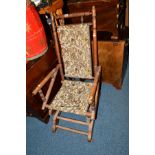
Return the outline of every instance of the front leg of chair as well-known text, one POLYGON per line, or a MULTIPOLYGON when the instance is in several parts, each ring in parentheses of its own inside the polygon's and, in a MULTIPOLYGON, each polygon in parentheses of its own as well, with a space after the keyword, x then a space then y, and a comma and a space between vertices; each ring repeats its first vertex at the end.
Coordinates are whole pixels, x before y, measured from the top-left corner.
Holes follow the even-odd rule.
POLYGON ((94 123, 94 120, 90 120, 90 122, 88 126, 88 142, 91 142, 92 140, 92 136, 94 123))
POLYGON ((99 94, 99 84, 101 83, 98 83, 96 92, 95 97, 95 106, 96 108, 98 104, 99 94))
POLYGON ((59 117, 60 111, 56 111, 56 112, 53 119, 52 132, 56 132, 57 126, 56 128, 57 123, 58 125, 59 119, 57 119, 58 115, 59 117))
POLYGON ((91 120, 89 117, 86 117, 86 121, 88 124, 91 120))
POLYGON ((95 119, 96 117, 97 113, 96 115, 97 111, 99 102, 99 94, 100 84, 100 80, 98 83, 96 92, 95 97, 95 105, 94 105, 96 113, 95 111, 95 119))
POLYGON ((90 105, 93 105, 95 101, 96 104, 99 92, 100 77, 101 75, 101 66, 98 66, 96 70, 96 74, 94 79, 94 83, 89 96, 89 101, 88 101, 90 105))

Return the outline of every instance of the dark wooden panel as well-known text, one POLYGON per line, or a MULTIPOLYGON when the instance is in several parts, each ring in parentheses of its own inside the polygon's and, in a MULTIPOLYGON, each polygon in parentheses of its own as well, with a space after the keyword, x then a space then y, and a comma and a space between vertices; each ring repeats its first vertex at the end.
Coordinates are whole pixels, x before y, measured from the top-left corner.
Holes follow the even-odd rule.
MULTIPOLYGON (((94 4, 96 6, 96 10, 97 18, 96 16, 97 22, 97 31, 106 31, 111 32, 114 37, 119 37, 119 33, 120 27, 122 28, 124 24, 125 20, 124 21, 125 17, 124 15, 125 13, 125 0, 120 1, 118 0, 64 0, 65 7, 64 10, 65 13, 81 12, 85 11, 89 11, 94 4), (122 11, 122 14, 119 13, 122 11), (121 17, 118 16, 121 15, 121 17), (122 7, 117 7, 120 6, 122 7)), ((71 21, 74 23, 78 21, 79 21, 79 19, 75 19, 71 21)), ((89 21, 91 19, 87 17, 86 16, 85 21, 89 21)))
MULTIPOLYGON (((51 46, 50 48, 46 54, 40 58, 36 60, 32 61, 29 62, 26 67, 26 109, 27 115, 31 115, 36 117, 41 120, 45 122, 48 122, 48 118, 49 118, 48 114, 48 110, 41 110, 42 102, 39 96, 38 95, 34 96, 32 96, 32 92, 33 90, 46 75, 56 66, 57 62, 56 54, 55 53, 51 46)), ((51 100, 60 87, 61 84, 60 79, 60 75, 58 74, 51 94, 50 98, 51 100)), ((44 92, 47 90, 47 86, 45 86, 43 90, 44 92)))

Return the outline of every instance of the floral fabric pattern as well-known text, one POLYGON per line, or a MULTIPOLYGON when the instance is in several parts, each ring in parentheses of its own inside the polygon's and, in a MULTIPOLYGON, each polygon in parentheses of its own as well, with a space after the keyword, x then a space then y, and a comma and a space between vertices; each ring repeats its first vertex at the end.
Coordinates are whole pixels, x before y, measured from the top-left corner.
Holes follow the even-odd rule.
POLYGON ((58 26, 58 28, 57 30, 59 35, 59 39, 61 47, 61 52, 64 66, 65 74, 66 77, 73 77, 84 78, 88 78, 92 77, 92 73, 91 54, 90 33, 90 28, 88 24, 87 23, 85 24, 78 24, 70 25, 58 26))
POLYGON ((59 110, 63 112, 68 112, 76 114, 85 115, 87 111, 89 104, 88 105, 88 100, 91 88, 93 84, 93 83, 88 82, 74 81, 64 80, 64 81, 60 89, 54 99, 49 106, 49 109, 58 110, 59 110))

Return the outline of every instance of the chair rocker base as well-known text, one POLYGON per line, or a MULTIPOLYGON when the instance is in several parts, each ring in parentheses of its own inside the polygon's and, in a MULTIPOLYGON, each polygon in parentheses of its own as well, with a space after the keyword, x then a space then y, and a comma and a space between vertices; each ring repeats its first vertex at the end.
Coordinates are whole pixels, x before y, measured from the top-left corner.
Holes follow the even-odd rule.
POLYGON ((60 113, 60 111, 56 111, 56 112, 53 119, 52 132, 55 133, 58 128, 61 129, 69 131, 83 135, 89 136, 88 137, 88 142, 91 142, 92 140, 92 133, 94 124, 94 120, 89 119, 91 120, 88 122, 87 120, 86 122, 82 121, 69 118, 63 117, 60 116, 61 111, 60 113), (62 126, 58 125, 59 121, 60 120, 68 121, 70 122, 79 124, 88 126, 88 132, 86 132, 79 130, 75 129, 62 126))

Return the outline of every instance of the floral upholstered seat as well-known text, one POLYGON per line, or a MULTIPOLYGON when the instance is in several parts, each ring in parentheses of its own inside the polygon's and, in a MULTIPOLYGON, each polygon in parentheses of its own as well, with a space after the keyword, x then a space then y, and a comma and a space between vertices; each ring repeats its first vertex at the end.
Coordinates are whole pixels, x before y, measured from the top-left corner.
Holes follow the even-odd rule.
POLYGON ((93 84, 93 83, 88 82, 74 81, 64 80, 62 86, 57 94, 54 99, 49 106, 50 109, 57 110, 64 112, 68 112, 76 114, 85 115, 87 111, 89 104, 88 105, 88 100, 91 88, 93 84))

